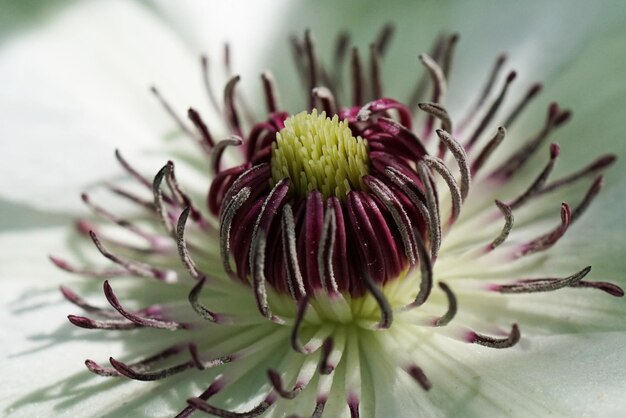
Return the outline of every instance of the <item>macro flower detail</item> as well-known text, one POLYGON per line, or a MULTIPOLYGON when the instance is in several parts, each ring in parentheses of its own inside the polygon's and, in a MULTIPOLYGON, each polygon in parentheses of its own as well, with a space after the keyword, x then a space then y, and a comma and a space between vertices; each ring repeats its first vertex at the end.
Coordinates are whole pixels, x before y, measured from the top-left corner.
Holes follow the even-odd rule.
POLYGON ((196 142, 213 173, 207 179, 206 203, 192 198, 179 183, 171 160, 150 181, 116 151, 116 158, 127 173, 153 196, 149 199, 113 184, 110 190, 147 212, 146 224, 130 222, 97 204, 85 193, 82 199, 96 214, 144 241, 143 247, 120 239, 90 222, 80 219, 78 227, 115 266, 103 269, 77 267, 58 257, 50 257, 58 267, 73 273, 104 279, 104 295, 111 308, 94 306, 68 288, 60 288, 65 298, 91 316, 69 315, 70 322, 81 328, 132 332, 142 327, 174 332, 176 342, 155 353, 130 353, 129 362, 110 357, 110 367, 90 359, 85 361, 88 370, 100 376, 155 381, 196 368, 206 374, 206 389, 180 406, 179 418, 202 412, 221 417, 288 416, 374 416, 382 413, 376 406, 383 393, 374 389, 378 369, 401 371, 426 392, 446 379, 446 367, 425 357, 419 350, 445 352, 450 345, 474 344, 493 349, 513 348, 523 335, 524 321, 491 325, 490 303, 504 304, 518 295, 585 287, 621 298, 623 290, 611 282, 586 280, 592 268, 585 265, 565 277, 547 277, 541 273, 541 260, 584 213, 604 185, 601 173, 615 161, 614 155, 605 155, 563 177, 549 179, 561 153, 558 144, 546 144, 551 133, 568 123, 572 113, 553 102, 548 108, 545 123, 522 144, 507 144, 506 134, 542 90, 540 84, 532 84, 516 103, 507 105, 506 97, 516 78, 514 70, 504 75, 505 55, 498 56, 472 106, 459 118, 453 117, 444 106, 458 35, 438 37, 430 53, 418 56, 426 72, 403 101, 384 96, 380 62, 394 30, 388 25, 370 47, 368 66, 344 34, 338 38, 334 65, 324 66, 310 31, 291 41, 308 108, 291 114, 280 107, 277 84, 268 72, 261 75, 268 115, 259 122, 250 118, 246 103, 236 90, 239 76, 232 77, 225 87, 223 106, 217 103, 208 80, 208 60, 201 59, 209 97, 230 130, 230 136, 218 142, 197 110, 188 109, 189 126, 154 87, 153 92, 186 135, 196 142), (117 275, 142 278, 141 292, 150 297, 152 288, 168 287, 167 302, 131 310, 114 289, 117 275), (536 225, 528 208, 538 201, 554 202, 550 194, 591 179, 591 184, 576 203, 554 203, 555 226, 536 225), (252 371, 262 369, 263 378, 246 405, 231 404, 229 392, 240 391, 252 371), (342 83, 341 63, 349 59, 350 83, 342 83), (547 147, 547 158, 541 167, 534 164, 547 147), (520 211, 524 221, 515 222, 520 211))

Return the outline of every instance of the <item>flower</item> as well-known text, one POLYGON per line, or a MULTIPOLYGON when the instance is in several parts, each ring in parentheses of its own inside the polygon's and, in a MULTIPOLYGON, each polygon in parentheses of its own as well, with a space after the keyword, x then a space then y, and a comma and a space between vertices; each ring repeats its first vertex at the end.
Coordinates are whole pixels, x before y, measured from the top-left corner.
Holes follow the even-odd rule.
MULTIPOLYGON (((165 303, 133 311, 126 310, 108 282, 104 284, 106 299, 118 313, 90 305, 69 289, 62 288, 67 300, 106 319, 95 321, 83 316, 70 316, 72 323, 87 328, 121 328, 150 327, 174 330, 176 344, 152 358, 131 365, 111 358, 112 369, 88 360, 87 366, 94 373, 152 380, 193 368, 224 368, 200 399, 191 399, 190 405, 218 415, 228 415, 202 398, 224 393, 223 408, 233 404, 223 386, 235 379, 230 391, 246 397, 237 376, 248 371, 247 360, 268 372, 268 379, 248 393, 261 400, 234 408, 259 412, 275 403, 274 414, 301 408, 303 415, 325 407, 342 411, 361 411, 364 415, 385 412, 373 389, 380 375, 405 373, 428 391, 432 383, 414 359, 431 356, 438 383, 445 385, 445 376, 435 364, 442 353, 461 351, 454 338, 501 349, 516 344, 520 329, 514 324, 506 337, 491 337, 503 329, 486 327, 479 319, 510 312, 510 307, 495 304, 492 294, 556 290, 559 286, 594 287, 616 296, 622 291, 609 283, 583 281, 587 268, 563 280, 534 276, 542 267, 536 256, 518 269, 533 273, 532 278, 504 282, 489 279, 487 287, 464 278, 499 277, 521 265, 512 261, 552 247, 594 198, 602 182, 596 180, 573 212, 565 203, 561 208, 561 225, 524 243, 525 234, 511 237, 512 212, 552 191, 605 169, 613 160, 609 155, 568 177, 549 183, 545 182, 559 155, 559 147, 551 145, 549 161, 523 193, 496 204, 506 222, 501 232, 486 246, 473 246, 496 228, 497 212, 483 208, 490 194, 499 194, 548 134, 568 120, 570 113, 552 104, 538 137, 502 165, 494 164, 481 183, 487 189, 476 195, 477 174, 491 167, 484 164, 505 134, 501 128, 481 149, 480 134, 493 112, 475 118, 477 127, 463 146, 446 132, 454 132, 441 96, 456 37, 442 38, 436 60, 422 58, 433 79, 433 102, 420 104, 425 114, 423 138, 427 138, 437 117, 444 129, 435 131, 442 145, 431 139, 431 158, 411 131, 412 117, 404 104, 380 99, 379 93, 366 103, 360 96, 362 68, 353 54, 354 105, 338 111, 351 128, 312 112, 289 117, 276 111, 271 78, 264 78, 270 113, 269 121, 252 127, 248 136, 241 130, 233 78, 227 87, 226 116, 231 127, 239 137, 216 143, 197 112, 188 113, 199 133, 187 129, 209 154, 216 172, 209 194, 209 205, 220 224, 204 217, 202 211, 177 183, 172 162, 163 167, 154 181, 154 205, 116 187, 113 191, 156 212, 166 231, 175 235, 179 256, 197 283, 188 295, 193 309, 217 328, 195 323, 178 302, 185 299, 180 285, 164 291, 159 283, 140 288, 142 299, 166 291, 165 303), (353 143, 349 150, 369 148, 357 166, 370 173, 364 177, 346 175, 347 187, 316 188, 316 178, 323 184, 324 167, 297 184, 296 161, 286 157, 299 140, 305 147, 312 129, 327 136, 328 144, 353 143), (278 396, 292 397, 313 373, 319 380, 315 402, 278 402, 278 396), (246 150, 245 164, 224 169, 220 164, 223 147, 239 144, 246 150), (448 324, 456 312, 457 296, 440 278, 458 282, 469 306, 443 329, 444 339, 429 328, 448 324), (189 359, 154 371, 151 366, 183 355, 188 349, 189 359), (271 143, 271 179, 259 175, 270 156, 267 145, 271 143), (433 277, 440 282, 442 294, 429 298, 433 277), (304 359, 284 350, 286 341, 309 357, 304 359), (346 265, 350 274, 333 281, 333 272, 346 265), (297 371, 304 380, 295 379, 293 392, 283 387, 297 371), (212 267, 219 249, 224 272, 212 267), (399 122, 386 117, 392 109, 400 112, 399 122), (180 333, 193 336, 195 343, 180 340, 180 333), (244 287, 223 273, 253 284, 244 287), (343 245, 340 218, 347 220, 343 245), (219 233, 220 248, 209 249, 219 233), (336 257, 343 249, 351 252, 352 257, 336 257), (438 312, 446 295, 447 313, 438 312), (194 221, 190 231, 184 231, 188 218, 194 221), (265 363, 263 351, 274 352, 265 363), (484 328, 483 334, 464 326, 484 328), (258 322, 258 313, 271 321, 258 322), (230 267, 229 256, 233 256, 235 271, 230 267), (295 211, 286 210, 288 198, 295 211), (298 342, 313 335, 308 344, 298 342), (475 148, 474 158, 465 151, 475 148), (343 381, 346 390, 335 389, 343 381), (447 189, 451 200, 442 198, 447 189), (299 196, 301 213, 296 212, 299 196)), ((89 234, 99 250, 123 269, 79 270, 81 274, 104 276, 130 272, 168 283, 180 278, 180 269, 171 264, 176 249, 161 237, 116 217, 84 195, 83 200, 101 215, 147 240, 138 263, 108 248, 127 246, 96 226, 80 221, 78 229, 89 234)), ((313 99, 330 114, 336 112, 335 98, 328 90, 316 89, 313 99)), ((498 106, 514 77, 511 73, 487 110, 498 106)), ((311 37, 302 41, 309 64, 314 63, 311 37)), ((147 182, 118 154, 121 164, 142 183, 147 182)), ((539 89, 532 85, 519 107, 525 107, 539 89)), ((56 257, 54 263, 72 272, 78 269, 56 257)), ((128 289, 126 299, 136 299, 133 288, 128 289)), ((311 64, 309 75, 322 68, 311 64)), ((518 113, 516 107, 507 120, 512 121, 518 113)))

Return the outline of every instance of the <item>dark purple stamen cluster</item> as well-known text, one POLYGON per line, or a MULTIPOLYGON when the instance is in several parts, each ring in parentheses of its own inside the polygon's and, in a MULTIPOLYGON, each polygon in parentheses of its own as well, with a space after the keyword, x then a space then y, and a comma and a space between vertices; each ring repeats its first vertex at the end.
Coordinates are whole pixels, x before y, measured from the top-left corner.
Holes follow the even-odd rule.
MULTIPOLYGON (((358 50, 349 51, 349 39, 344 33, 338 38, 333 67, 322 66, 311 34, 291 39, 296 65, 308 93, 309 109, 317 108, 348 122, 354 136, 362 136, 369 145, 370 172, 363 179, 364 190, 352 190, 344 198, 311 191, 304 198, 293 192, 288 177, 272 184, 271 148, 289 113, 281 111, 275 84, 269 72, 261 75, 269 115, 260 122, 251 122, 250 113, 235 90, 239 77, 232 77, 225 87, 223 108, 215 98, 208 75, 208 59, 201 59, 205 83, 211 102, 231 130, 232 136, 216 142, 199 114, 191 108, 187 113, 193 127, 187 125, 155 88, 153 92, 181 129, 205 151, 214 173, 207 199, 210 216, 194 204, 177 182, 173 162, 168 162, 150 182, 116 152, 116 157, 128 174, 153 193, 151 201, 114 185, 109 190, 149 212, 163 232, 157 234, 116 216, 83 195, 83 200, 98 216, 131 232, 146 243, 143 248, 113 239, 85 220, 77 226, 116 267, 102 270, 75 267, 57 257, 50 257, 57 266, 72 273, 110 279, 124 274, 172 283, 180 278, 177 271, 126 255, 142 253, 147 261, 176 254, 195 283, 188 295, 190 305, 199 317, 217 326, 228 326, 232 319, 200 303, 201 291, 214 277, 200 269, 191 256, 203 251, 184 236, 187 226, 197 233, 219 237, 222 263, 226 274, 252 288, 260 315, 278 324, 288 323, 292 328, 290 343, 294 350, 304 354, 319 353, 318 367, 309 373, 303 368, 290 386, 284 385, 281 371, 270 368, 267 373, 272 388, 260 404, 246 412, 236 413, 213 406, 206 401, 234 382, 220 374, 199 397, 188 399, 188 405, 176 417, 184 418, 199 410, 219 417, 252 417, 261 415, 280 399, 292 399, 305 389, 314 375, 330 377, 343 357, 345 342, 340 343, 329 333, 304 345, 300 340, 304 317, 317 295, 349 299, 371 294, 381 310, 377 330, 392 327, 393 316, 424 304, 434 287, 433 269, 445 233, 459 217, 473 178, 481 175, 497 189, 518 173, 554 131, 567 122, 572 113, 550 104, 545 125, 501 165, 483 175, 491 156, 504 140, 507 130, 542 88, 539 84, 532 85, 490 138, 484 133, 498 116, 516 72, 507 73, 493 101, 488 101, 501 77, 506 56, 498 57, 477 100, 457 128, 443 104, 458 35, 439 37, 430 54, 419 56, 426 70, 405 103, 384 97, 379 62, 392 35, 392 27, 385 27, 370 49, 369 77, 358 50), (382 288, 388 282, 401 279, 405 270, 420 269, 421 280, 413 301, 405 306, 391 306, 382 288), (293 299, 297 311, 290 321, 271 312, 268 287, 293 299), (342 106, 343 86, 340 66, 350 58, 352 104, 342 106), (442 220, 437 177, 441 178, 450 193, 450 216, 442 220), (229 146, 240 149, 242 164, 225 168, 221 157, 229 146), (436 155, 429 154, 425 146, 435 140, 436 155), (432 92, 429 102, 424 100, 429 85, 432 92), (460 143, 452 136, 468 138, 460 143)), ((505 243, 514 225, 513 212, 537 197, 592 176, 597 176, 581 202, 572 209, 566 202, 561 205, 561 222, 552 230, 512 249, 512 259, 547 250, 557 242, 588 207, 603 185, 600 173, 616 159, 607 154, 581 170, 551 182, 547 181, 559 156, 559 146, 551 144, 547 163, 527 189, 510 201, 494 201, 505 223, 500 234, 478 251, 486 255, 505 243)), ((226 355, 209 357, 193 342, 182 342, 131 364, 110 358, 110 368, 87 359, 87 369, 98 375, 152 381, 188 370, 219 367, 257 353, 260 343, 226 355)), ((107 280, 103 292, 111 308, 94 307, 66 287, 60 288, 65 298, 97 319, 72 314, 67 318, 81 328, 125 330, 151 328, 186 333, 193 325, 174 321, 159 304, 132 312, 123 306, 107 280)), ((489 291, 513 294, 551 291, 567 287, 591 287, 615 296, 623 296, 623 290, 612 283, 583 281, 592 268, 588 267, 566 278, 522 279, 490 286, 489 291)), ((493 348, 508 348, 520 341, 520 329, 515 323, 506 337, 498 338, 467 331, 462 340, 493 348)), ((457 312, 458 299, 447 283, 437 282, 448 301, 448 310, 427 326, 440 327, 450 324, 457 312)), ((426 391, 433 386, 422 369, 412 363, 400 366, 426 391)), ((352 417, 359 416, 359 397, 348 393, 346 401, 352 417)), ((319 394, 311 416, 321 417, 328 394, 319 394)), ((230 51, 226 48, 225 66, 230 69, 230 51)))

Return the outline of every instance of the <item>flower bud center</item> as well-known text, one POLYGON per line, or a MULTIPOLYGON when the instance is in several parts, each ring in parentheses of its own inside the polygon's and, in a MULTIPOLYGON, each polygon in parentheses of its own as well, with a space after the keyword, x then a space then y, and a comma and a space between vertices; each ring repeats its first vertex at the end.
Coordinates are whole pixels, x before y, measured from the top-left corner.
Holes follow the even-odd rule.
POLYGON ((365 188, 361 178, 369 173, 369 162, 367 142, 359 136, 354 137, 346 121, 340 122, 337 115, 329 119, 323 111, 320 115, 315 108, 311 113, 303 112, 286 119, 282 130, 276 134, 276 140, 272 145, 272 156, 271 160, 272 180, 274 184, 285 178, 289 178, 292 184, 292 190, 303 197, 313 190, 320 191, 324 197, 334 196, 343 199, 350 190, 360 190, 365 188))

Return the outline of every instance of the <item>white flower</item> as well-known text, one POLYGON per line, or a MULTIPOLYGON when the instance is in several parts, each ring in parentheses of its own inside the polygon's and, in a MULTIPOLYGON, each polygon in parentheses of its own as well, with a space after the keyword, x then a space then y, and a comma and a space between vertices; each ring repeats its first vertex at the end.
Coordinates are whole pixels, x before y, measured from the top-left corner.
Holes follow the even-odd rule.
MULTIPOLYGON (((129 334, 69 329, 59 321, 68 311, 41 276, 59 276, 43 260, 47 253, 60 254, 70 213, 67 204, 56 204, 78 187, 94 191, 87 200, 110 203, 90 183, 111 177, 111 168, 100 155, 118 146, 140 164, 174 158, 180 182, 200 206, 208 181, 190 163, 181 139, 168 139, 164 148, 150 147, 165 132, 174 128, 154 104, 144 104, 144 86, 155 81, 172 103, 203 108, 199 82, 188 82, 198 64, 188 45, 199 37, 203 14, 185 15, 165 4, 155 4, 163 20, 134 3, 94 2, 60 12, 36 30, 8 40, 0 56, 0 75, 9 88, 0 105, 10 121, 1 132, 3 154, 9 161, 0 191, 7 199, 1 210, 10 221, 2 235, 4 289, 7 340, 2 390, 6 395, 6 411, 18 416, 44 415, 67 416, 171 416, 185 407, 185 400, 205 390, 218 372, 243 376, 214 400, 220 407, 242 411, 252 408, 271 391, 266 369, 277 368, 287 386, 303 362, 318 361, 290 351, 289 341, 296 305, 270 291, 270 308, 291 326, 264 321, 257 311, 254 291, 219 277, 202 292, 207 306, 242 326, 198 327, 181 338, 181 332, 147 330, 129 334), (203 371, 190 370, 155 383, 102 381, 77 369, 85 356, 101 362, 110 355, 131 362, 171 344, 198 341, 202 360, 248 347, 254 353, 246 360, 203 371)), ((422 313, 440 314, 447 304, 438 288, 423 309, 394 314, 395 322, 388 331, 347 331, 334 333, 335 347, 347 347, 335 373, 326 415, 348 414, 345 398, 358 399, 362 416, 521 415, 612 415, 623 407, 618 369, 624 365, 623 304, 598 291, 571 288, 539 295, 499 295, 497 284, 509 284, 508 291, 529 289, 509 279, 565 276, 593 264, 592 281, 621 281, 623 228, 619 214, 626 200, 620 162, 606 173, 603 193, 545 257, 530 257, 528 262, 508 262, 529 247, 519 246, 558 224, 558 204, 564 199, 577 206, 593 178, 515 208, 516 225, 506 244, 486 257, 478 250, 498 235, 503 223, 492 203, 495 197, 512 204, 543 167, 547 154, 545 146, 506 189, 477 177, 456 224, 445 234, 434 268, 434 280, 449 283, 459 301, 459 313, 449 327, 433 329, 411 325, 424 320, 422 313), (455 341, 474 329, 493 336, 514 323, 519 323, 523 338, 515 348, 496 351, 455 341), (433 389, 424 393, 405 371, 411 371, 419 384, 433 389), (419 364, 430 383, 411 366, 419 364)), ((321 15, 310 26, 329 25, 331 35, 347 25, 360 44, 373 36, 372 28, 390 20, 399 23, 398 43, 389 50, 383 78, 390 96, 406 97, 421 50, 413 41, 419 34, 424 45, 441 29, 460 30, 462 37, 451 75, 446 107, 457 122, 476 96, 495 55, 505 49, 519 75, 516 84, 530 86, 534 76, 546 80, 542 100, 557 99, 576 113, 572 123, 549 138, 564 144, 552 179, 561 178, 607 152, 624 155, 624 141, 619 141, 621 105, 626 94, 618 72, 626 57, 619 44, 618 18, 607 3, 596 9, 581 2, 573 12, 569 3, 550 8, 537 4, 522 8, 496 7, 485 1, 451 10, 428 6, 356 4, 312 9, 321 15), (586 18, 572 31, 572 18, 586 18)), ((156 253, 140 259, 158 263, 163 282, 180 278, 180 284, 168 285, 156 282, 111 281, 115 291, 139 308, 160 302, 168 312, 152 309, 148 317, 198 323, 186 301, 190 286, 171 241, 150 240, 156 253)), ((223 278, 217 235, 190 231, 190 240, 203 246, 190 249, 201 269, 223 278)), ((280 90, 292 109, 300 109, 302 97, 289 88, 285 52, 272 49, 267 65, 276 70, 280 90)), ((294 402, 280 401, 270 413, 311 414, 320 394, 315 379, 294 402)), ((545 105, 533 103, 506 138, 521 142, 541 127, 545 105)), ((389 285, 384 292, 395 309, 415 297, 423 272, 397 282, 407 292, 394 295, 389 285)), ((243 30, 258 33, 275 17, 256 13, 243 30)), ((451 209, 445 183, 437 184, 443 225, 451 209)), ((95 255, 72 236, 73 264, 95 255)), ((283 18, 300 29, 302 12, 311 8, 298 5, 283 18)), ((478 337, 489 345, 512 345, 518 339, 514 328, 509 338, 497 343, 478 337)), ((73 286, 91 294, 99 285, 78 280, 73 286)), ((491 170, 509 154, 502 146, 491 162, 491 170)), ((506 102, 515 104, 525 91, 512 89, 506 102)), ((113 366, 124 374, 140 373, 112 360, 113 366)), ((321 301, 312 308, 324 314, 331 304, 321 301)), ((450 169, 463 171, 462 157, 457 156, 450 169)), ((188 2, 181 10, 203 10, 197 3, 188 2)), ((247 13, 238 10, 227 22, 235 22, 247 13)), ((117 305, 111 289, 104 287, 110 303, 117 305)), ((96 226, 103 240, 113 232, 96 226)), ((158 322, 157 327, 176 328, 177 324, 158 322)), ((128 213, 129 207, 113 207, 116 213, 128 213)), ((307 317, 310 333, 317 320, 307 317)), ((372 298, 370 312, 380 312, 372 298)), ((129 212, 142 225, 142 216, 129 212)), ((192 366, 199 361, 192 350, 192 366)), ((496 121, 486 131, 495 133, 496 121)), ((436 247, 430 235, 428 249, 436 247)), ((269 4, 260 11, 274 11, 269 4)))

